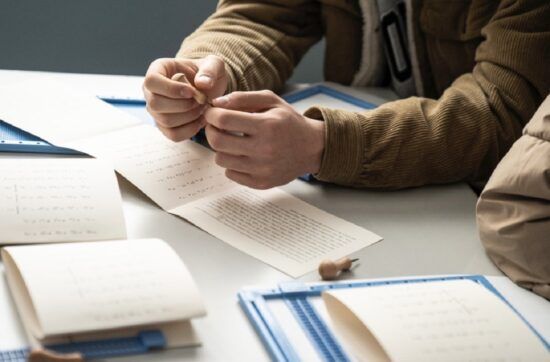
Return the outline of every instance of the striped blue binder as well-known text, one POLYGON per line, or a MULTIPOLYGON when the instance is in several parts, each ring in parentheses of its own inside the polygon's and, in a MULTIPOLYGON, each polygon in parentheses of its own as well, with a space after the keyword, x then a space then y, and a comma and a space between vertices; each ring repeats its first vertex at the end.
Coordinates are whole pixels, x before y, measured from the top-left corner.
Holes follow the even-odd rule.
MULTIPOLYGON (((157 330, 147 330, 140 332, 137 336, 122 338, 115 338, 85 342, 76 342, 63 344, 49 345, 45 347, 59 353, 71 353, 76 352, 81 353, 86 360, 91 359, 115 357, 147 353, 156 349, 163 349, 166 345, 166 341, 162 332, 157 330)), ((28 347, 14 350, 0 351, 0 362, 26 362, 29 351, 28 347)))
POLYGON ((550 345, 527 321, 493 286, 486 278, 480 275, 460 275, 456 276, 382 280, 306 284, 299 282, 283 283, 276 287, 268 289, 245 289, 238 293, 239 303, 262 341, 273 361, 302 361, 293 339, 285 328, 287 324, 281 324, 269 305, 274 302, 283 301, 317 353, 317 357, 323 361, 350 361, 350 357, 346 353, 335 336, 325 322, 323 317, 314 305, 319 302, 322 292, 331 289, 372 287, 382 285, 410 283, 425 283, 437 281, 468 280, 481 284, 504 301, 529 327, 550 351, 550 345))

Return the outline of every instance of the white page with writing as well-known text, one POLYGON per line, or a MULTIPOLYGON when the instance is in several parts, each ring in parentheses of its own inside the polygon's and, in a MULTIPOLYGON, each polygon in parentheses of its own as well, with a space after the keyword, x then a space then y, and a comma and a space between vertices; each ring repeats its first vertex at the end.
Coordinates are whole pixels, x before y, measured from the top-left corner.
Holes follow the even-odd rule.
POLYGON ((0 158, 0 243, 8 244, 25 243, 122 239, 126 237, 125 224, 122 209, 121 198, 115 173, 108 163, 94 159, 75 158, 55 159, 51 158, 31 159, 20 158, 14 159, 0 158))
POLYGON ((317 268, 320 262, 325 259, 336 259, 350 254, 381 240, 379 236, 367 230, 317 208, 279 189, 275 189, 260 191, 240 186, 230 190, 203 198, 169 211, 182 217, 238 249, 261 260, 294 277, 300 276, 317 268))
POLYGON ((235 247, 293 276, 298 276, 315 269, 320 261, 329 258, 340 258, 382 239, 375 234, 320 210, 280 190, 259 192, 240 186, 226 178, 223 169, 214 163, 214 153, 202 146, 190 141, 175 143, 168 140, 156 129, 148 125, 143 125, 76 142, 67 145, 105 159, 111 159, 116 169, 164 209, 188 220, 213 235, 235 247), (224 215, 213 219, 205 207, 212 204, 212 200, 216 200, 218 208, 224 215), (233 200, 233 207, 221 207, 224 199, 233 200), (271 227, 272 234, 266 234, 266 220, 271 227), (192 203, 190 207, 183 206, 192 203), (223 218, 224 224, 219 223, 223 218))
POLYGON ((473 360, 496 361, 539 361, 548 360, 550 355, 540 340, 516 314, 513 310, 494 294, 481 285, 468 280, 386 285, 373 287, 332 290, 322 294, 337 334, 346 338, 340 338, 355 352, 358 360, 365 360, 376 347, 377 341, 382 348, 383 352, 375 356, 374 360, 417 361, 460 361, 473 360), (356 328, 359 321, 364 328, 356 328))
POLYGON ((53 335, 84 332, 187 319, 205 314, 202 301, 190 274, 178 256, 168 244, 158 239, 128 240, 11 247, 4 248, 4 256, 9 255, 18 269, 30 294, 36 314, 36 324, 31 334, 39 338, 53 335))
POLYGON ((135 185, 165 210, 169 210, 207 195, 234 187, 238 185, 224 176, 224 169, 216 165, 214 161, 214 152, 190 140, 175 143, 164 137, 158 129, 146 124, 66 144, 69 147, 78 149, 102 159, 110 160, 117 171, 135 185))

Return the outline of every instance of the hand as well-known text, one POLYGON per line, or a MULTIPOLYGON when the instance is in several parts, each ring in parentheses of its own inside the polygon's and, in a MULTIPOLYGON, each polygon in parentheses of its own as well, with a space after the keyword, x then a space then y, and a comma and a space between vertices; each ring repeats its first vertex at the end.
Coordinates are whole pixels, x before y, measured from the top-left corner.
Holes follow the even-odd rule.
POLYGON ((165 136, 174 141, 182 141, 195 135, 206 124, 202 115, 207 106, 198 104, 192 97, 193 91, 190 85, 171 80, 172 76, 177 73, 184 73, 189 81, 193 83, 196 88, 205 94, 211 99, 224 95, 227 87, 228 79, 224 63, 219 57, 211 55, 199 60, 172 58, 166 58, 158 59, 152 62, 146 74, 143 86, 143 90, 147 105, 147 110, 154 118, 158 127, 165 136))
POLYGON ((297 112, 286 102, 270 91, 260 91, 258 92, 235 92, 213 100, 213 106, 205 111, 204 116, 207 123, 206 133, 210 146, 216 151, 215 162, 220 166, 226 168, 226 176, 237 183, 258 189, 265 189, 285 184, 306 173, 315 173, 319 172, 324 146, 324 123, 305 117, 297 112))

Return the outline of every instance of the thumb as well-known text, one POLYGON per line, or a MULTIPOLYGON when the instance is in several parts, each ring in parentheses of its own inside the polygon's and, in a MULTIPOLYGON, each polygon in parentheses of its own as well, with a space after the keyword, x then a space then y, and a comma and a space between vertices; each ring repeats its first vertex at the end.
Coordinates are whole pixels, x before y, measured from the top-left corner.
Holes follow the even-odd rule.
POLYGON ((254 112, 263 111, 275 107, 283 102, 276 94, 268 90, 263 90, 261 91, 237 91, 212 100, 212 105, 216 107, 246 112, 254 112))
POLYGON ((194 83, 197 88, 203 90, 208 90, 214 87, 216 81, 224 76, 225 72, 225 67, 224 63, 222 59, 214 55, 209 55, 204 58, 202 62, 200 63, 198 71, 194 79, 194 83))

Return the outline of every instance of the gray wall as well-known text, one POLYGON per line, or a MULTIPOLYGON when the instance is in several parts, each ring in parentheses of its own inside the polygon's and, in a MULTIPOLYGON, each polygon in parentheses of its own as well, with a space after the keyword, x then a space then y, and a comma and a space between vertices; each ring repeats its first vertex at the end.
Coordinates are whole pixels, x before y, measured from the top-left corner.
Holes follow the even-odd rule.
MULTIPOLYGON (((45 70, 50 71, 140 75, 144 73, 149 63, 156 58, 174 56, 182 39, 199 26, 206 17, 214 11, 217 1, 213 0, 32 0, 0 0, 0 69, 45 70)), ((309 52, 296 70, 292 80, 298 82, 313 82, 322 80, 322 44, 318 44, 309 52)))

